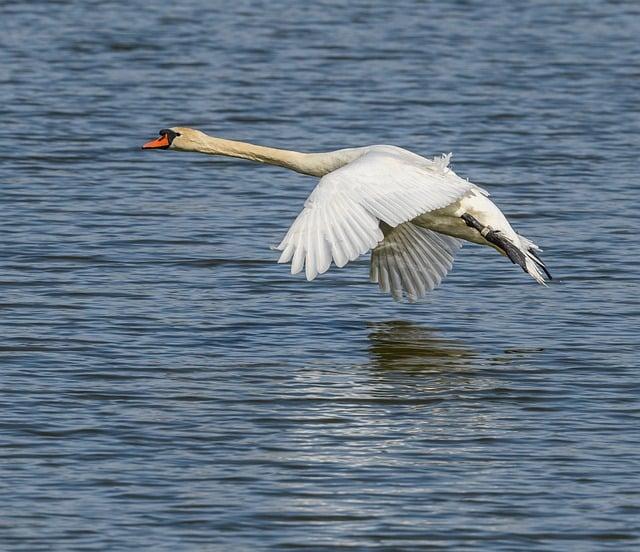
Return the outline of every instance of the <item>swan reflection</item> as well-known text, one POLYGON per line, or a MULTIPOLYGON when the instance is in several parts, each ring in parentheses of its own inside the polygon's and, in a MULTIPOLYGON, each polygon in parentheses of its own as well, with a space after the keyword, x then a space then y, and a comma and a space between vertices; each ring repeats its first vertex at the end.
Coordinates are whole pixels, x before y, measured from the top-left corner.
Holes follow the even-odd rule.
POLYGON ((368 324, 369 353, 372 365, 376 370, 411 372, 426 372, 457 371, 469 369, 477 354, 466 345, 459 341, 453 339, 439 337, 436 330, 405 321, 389 321, 368 324))

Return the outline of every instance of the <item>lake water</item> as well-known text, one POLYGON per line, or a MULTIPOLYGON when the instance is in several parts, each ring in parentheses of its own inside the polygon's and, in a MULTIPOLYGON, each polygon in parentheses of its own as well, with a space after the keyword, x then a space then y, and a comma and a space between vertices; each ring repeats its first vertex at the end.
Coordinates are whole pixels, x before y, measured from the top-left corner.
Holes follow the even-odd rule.
POLYGON ((640 549, 640 315, 638 161, 640 146, 640 4, 634 1, 294 2, 184 0, 171 3, 101 1, 1 2, 0 8, 0 549, 13 551, 266 550, 626 551, 640 549), (545 289, 487 247, 465 246, 445 283, 419 305, 396 304, 367 282, 367 258, 310 282, 290 275, 269 246, 278 243, 315 183, 313 178, 236 160, 138 149, 164 126, 189 125, 213 134, 307 152, 380 143, 397 144, 427 156, 452 151, 455 172, 487 188, 518 229, 543 247, 554 281, 545 289))

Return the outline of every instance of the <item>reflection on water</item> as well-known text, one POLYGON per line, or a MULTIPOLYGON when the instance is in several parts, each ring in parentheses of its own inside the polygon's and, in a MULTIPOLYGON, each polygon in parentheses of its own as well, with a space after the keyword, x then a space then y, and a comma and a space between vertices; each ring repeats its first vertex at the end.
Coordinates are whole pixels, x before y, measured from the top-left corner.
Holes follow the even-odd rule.
POLYGON ((392 370, 408 372, 428 372, 455 371, 468 368, 473 362, 477 355, 470 347, 457 340, 440 337, 436 330, 409 322, 397 320, 393 321, 369 323, 369 350, 373 366, 379 370, 392 370))

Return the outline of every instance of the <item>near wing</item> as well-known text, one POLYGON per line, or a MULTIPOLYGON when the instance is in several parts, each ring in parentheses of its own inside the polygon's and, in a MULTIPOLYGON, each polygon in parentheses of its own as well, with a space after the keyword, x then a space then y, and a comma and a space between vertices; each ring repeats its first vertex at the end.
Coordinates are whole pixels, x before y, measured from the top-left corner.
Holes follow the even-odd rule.
POLYGON ((373 250, 370 268, 370 281, 378 284, 382 292, 391 294, 394 300, 401 301, 404 292, 409 302, 414 302, 439 285, 452 266, 455 253, 462 245, 461 240, 434 232, 407 222, 393 228, 383 225, 385 239, 373 250))
POLYGON ((354 161, 324 176, 308 198, 303 209, 278 247, 282 252, 278 263, 292 262, 291 271, 294 275, 305 268, 307 280, 311 280, 328 269, 332 260, 340 267, 378 245, 385 238, 380 227, 380 220, 393 228, 423 213, 442 208, 458 199, 475 186, 469 182, 460 178, 443 163, 418 163, 413 159, 388 150, 371 150, 354 161))

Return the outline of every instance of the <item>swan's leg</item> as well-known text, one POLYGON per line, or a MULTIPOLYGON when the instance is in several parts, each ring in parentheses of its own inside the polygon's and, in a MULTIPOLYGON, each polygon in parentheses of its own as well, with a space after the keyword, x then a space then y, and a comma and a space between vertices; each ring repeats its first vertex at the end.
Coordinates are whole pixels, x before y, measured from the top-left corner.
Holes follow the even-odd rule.
POLYGON ((525 272, 528 272, 526 265, 526 260, 525 256, 521 250, 508 240, 500 230, 493 230, 488 226, 482 225, 476 218, 466 213, 460 216, 468 226, 475 229, 489 242, 493 244, 506 254, 513 263, 522 267, 525 272))

